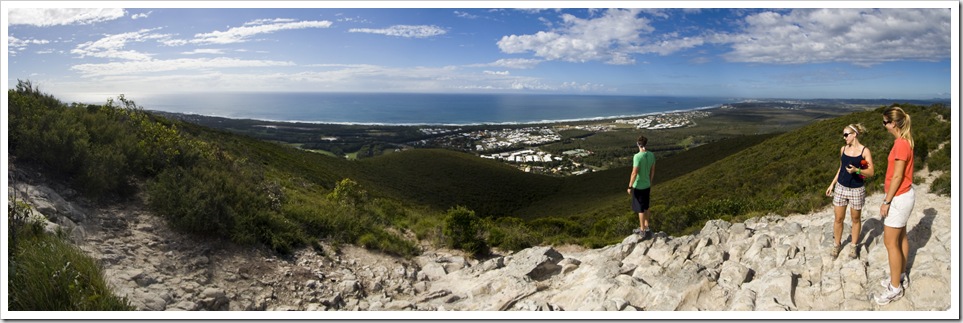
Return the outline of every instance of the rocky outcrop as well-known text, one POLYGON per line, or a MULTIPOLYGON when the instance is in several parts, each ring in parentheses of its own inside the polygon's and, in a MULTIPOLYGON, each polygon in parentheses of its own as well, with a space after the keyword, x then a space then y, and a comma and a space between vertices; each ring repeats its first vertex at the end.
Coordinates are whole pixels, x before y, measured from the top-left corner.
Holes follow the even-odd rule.
POLYGON ((195 311, 307 311, 324 310, 401 311, 469 310, 486 311, 516 310, 529 311, 737 311, 946 310, 951 307, 951 263, 950 199, 918 191, 916 206, 907 228, 912 251, 908 262, 912 283, 902 299, 880 308, 871 298, 882 290, 878 283, 888 273, 887 258, 882 242, 882 226, 874 208, 881 196, 870 196, 864 214, 858 257, 850 260, 843 251, 837 259, 828 254, 832 241, 832 212, 829 208, 811 214, 759 217, 739 224, 710 220, 698 234, 674 237, 659 233, 647 241, 631 235, 616 245, 587 250, 566 246, 541 246, 479 260, 470 259, 455 251, 431 249, 410 260, 386 256, 350 246, 300 250, 288 258, 281 258, 261 248, 242 248, 223 241, 188 236, 170 231, 159 218, 144 210, 142 202, 94 207, 69 190, 43 183, 36 174, 11 170, 9 192, 34 206, 34 217, 47 220, 48 230, 66 232, 80 247, 102 263, 112 288, 140 310, 195 311))

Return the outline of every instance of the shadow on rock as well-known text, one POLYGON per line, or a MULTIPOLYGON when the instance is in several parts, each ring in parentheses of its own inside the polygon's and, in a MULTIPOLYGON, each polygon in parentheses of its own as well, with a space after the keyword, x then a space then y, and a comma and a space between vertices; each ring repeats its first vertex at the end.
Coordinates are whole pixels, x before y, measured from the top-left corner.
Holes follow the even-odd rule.
POLYGON ((907 273, 912 268, 917 254, 917 250, 923 248, 931 240, 932 232, 932 226, 938 212, 933 208, 924 209, 924 216, 911 230, 907 232, 907 239, 909 240, 910 248, 910 252, 907 256, 907 273))

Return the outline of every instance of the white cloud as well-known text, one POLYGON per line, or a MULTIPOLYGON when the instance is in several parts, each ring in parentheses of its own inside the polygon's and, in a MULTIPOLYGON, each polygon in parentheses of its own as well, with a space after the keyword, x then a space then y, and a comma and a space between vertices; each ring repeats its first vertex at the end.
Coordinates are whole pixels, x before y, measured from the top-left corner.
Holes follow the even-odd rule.
POLYGON ((864 67, 889 61, 906 60, 936 61, 950 58, 951 44, 951 11, 946 9, 855 9, 835 8, 831 9, 797 9, 787 13, 765 12, 745 17, 746 26, 742 33, 716 35, 713 41, 732 44, 732 51, 723 55, 728 61, 738 62, 790 64, 837 62, 846 62, 864 67))
POLYGON ((282 19, 266 20, 262 19, 246 23, 244 27, 239 27, 231 28, 226 31, 217 31, 206 33, 196 34, 194 39, 190 42, 204 44, 225 44, 245 42, 255 35, 275 32, 283 30, 287 30, 313 28, 329 28, 333 23, 329 21, 293 21, 286 19, 282 19))
POLYGON ((470 19, 476 19, 480 17, 466 12, 460 11, 455 10, 454 13, 456 17, 470 19))
POLYGON ((87 42, 78 45, 78 46, 70 52, 78 55, 82 58, 89 56, 94 57, 129 60, 142 61, 151 59, 151 55, 132 50, 123 50, 129 42, 142 42, 150 40, 163 41, 171 39, 169 34, 157 34, 151 33, 154 29, 143 29, 138 31, 112 35, 107 35, 99 40, 87 42))
POLYGON ((356 91, 375 88, 388 92, 497 92, 556 91, 604 92, 611 91, 601 84, 547 81, 537 77, 512 75, 507 72, 468 72, 456 66, 434 67, 392 67, 364 64, 321 64, 299 65, 295 72, 287 72, 277 67, 296 66, 291 62, 267 61, 251 61, 223 58, 211 58, 119 62, 115 63, 78 65, 71 68, 80 73, 84 80, 69 85, 77 91, 94 91, 100 93, 115 93, 196 91, 201 88, 207 91, 242 91, 254 88, 265 91, 356 91), (263 73, 255 67, 265 67, 263 73))
POLYGON ((12 35, 9 35, 8 40, 8 53, 13 54, 20 51, 24 50, 31 45, 41 45, 51 43, 47 40, 29 39, 21 39, 17 38, 12 35))
POLYGON ((273 19, 258 19, 253 21, 247 22, 243 24, 244 26, 259 25, 269 24, 286 23, 295 22, 296 20, 295 19, 285 18, 275 18, 273 19))
POLYGON ((560 87, 561 90, 573 90, 579 92, 613 92, 615 89, 609 89, 603 84, 598 84, 589 82, 585 83, 579 83, 574 81, 572 82, 563 82, 560 87))
POLYGON ((542 62, 542 60, 535 59, 514 58, 510 59, 500 59, 488 65, 492 66, 508 68, 521 69, 529 69, 534 67, 542 62))
POLYGON ((349 29, 349 32, 379 34, 391 36, 410 38, 426 38, 446 34, 445 30, 437 26, 431 25, 397 25, 382 29, 360 28, 349 29))
POLYGON ((206 70, 229 68, 239 68, 293 66, 293 62, 288 62, 261 60, 243 60, 231 58, 199 58, 193 59, 150 60, 119 62, 96 64, 85 64, 75 65, 70 68, 79 72, 85 77, 91 77, 121 75, 141 75, 145 73, 152 73, 184 70, 196 72, 206 70))
POLYGON ((705 44, 707 42, 701 37, 683 37, 679 38, 671 38, 660 41, 654 41, 637 47, 631 52, 644 53, 654 53, 665 56, 686 49, 697 47, 705 44))
POLYGON ((225 52, 221 49, 195 49, 195 50, 187 52, 182 52, 181 54, 187 55, 204 54, 212 54, 217 55, 222 54, 225 52))
POLYGON ((569 14, 562 14, 562 26, 556 30, 542 31, 528 35, 515 35, 503 36, 497 44, 504 53, 518 53, 533 52, 535 56, 551 60, 560 60, 574 62, 601 61, 612 64, 630 64, 635 62, 629 54, 637 51, 642 41, 641 34, 651 33, 654 29, 646 18, 638 16, 640 9, 608 9, 602 16, 592 19, 582 19, 569 14))
MULTIPOLYGON (((739 26, 739 30, 722 32, 707 30, 695 35, 681 35, 675 32, 658 34, 647 19, 639 16, 640 12, 659 19, 669 18, 669 12, 662 10, 627 10, 609 9, 602 14, 583 19, 567 14, 561 15, 562 22, 557 27, 531 34, 503 36, 497 43, 502 52, 511 54, 530 53, 543 59, 576 62, 601 61, 610 64, 635 64, 636 54, 657 54, 663 56, 711 44, 729 45, 732 51, 721 54, 726 61, 769 64, 790 64, 842 62, 863 66, 901 60, 940 61, 949 58, 951 45, 951 11, 946 9, 864 9, 831 8, 817 9, 771 10, 749 14, 741 21, 732 25, 739 26)), ((682 14, 691 14, 692 10, 684 10, 682 14)), ((706 59, 698 59, 691 62, 700 63, 706 59)))
POLYGON ((494 67, 516 69, 529 69, 533 68, 544 61, 537 59, 513 58, 507 59, 500 59, 492 63, 476 64, 464 65, 467 67, 494 67))
POLYGON ((144 13, 140 13, 132 15, 131 14, 131 19, 134 20, 145 18, 149 17, 150 13, 151 15, 153 11, 151 11, 144 13))
POLYGON ((8 23, 11 25, 29 25, 45 27, 50 26, 79 24, 83 25, 96 23, 113 20, 123 17, 126 13, 124 9, 117 8, 84 9, 74 8, 11 8, 9 11, 8 23))

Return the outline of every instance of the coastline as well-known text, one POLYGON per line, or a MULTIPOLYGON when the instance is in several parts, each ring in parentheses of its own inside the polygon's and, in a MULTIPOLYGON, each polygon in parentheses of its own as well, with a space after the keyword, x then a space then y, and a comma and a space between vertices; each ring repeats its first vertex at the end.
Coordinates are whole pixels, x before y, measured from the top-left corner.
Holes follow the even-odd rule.
POLYGON ((356 126, 406 127, 428 126, 437 127, 453 127, 518 126, 552 125, 587 122, 613 122, 618 119, 631 118, 637 118, 657 115, 678 114, 698 111, 702 111, 719 109, 729 103, 721 103, 715 105, 684 109, 638 114, 592 117, 567 119, 509 122, 456 123, 397 123, 375 122, 347 122, 304 120, 285 120, 247 117, 233 117, 209 114, 174 112, 169 111, 145 109, 147 111, 154 113, 171 114, 209 118, 220 118, 241 121, 254 121, 276 123, 325 125, 356 126))

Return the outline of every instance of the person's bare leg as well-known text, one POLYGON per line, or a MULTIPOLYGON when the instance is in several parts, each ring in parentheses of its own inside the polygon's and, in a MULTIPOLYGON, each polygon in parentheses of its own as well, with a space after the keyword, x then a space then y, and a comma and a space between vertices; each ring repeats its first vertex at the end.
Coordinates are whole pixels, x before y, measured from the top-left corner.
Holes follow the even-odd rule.
POLYGON ((902 227, 900 231, 901 241, 902 264, 901 273, 906 273, 907 259, 909 252, 909 246, 906 227, 902 227))
POLYGON ((644 229, 645 231, 647 225, 647 221, 645 212, 640 212, 639 215, 640 226, 640 230, 644 233, 644 229))
POLYGON ((846 208, 845 206, 834 206, 834 211, 835 215, 833 227, 834 246, 839 246, 841 243, 841 236, 843 228, 843 224, 846 208))
POLYGON ((901 278, 900 276, 904 267, 905 258, 901 244, 902 240, 901 233, 904 228, 895 228, 884 226, 883 238, 885 246, 887 250, 888 259, 890 270, 890 282, 892 286, 901 286, 901 278))

